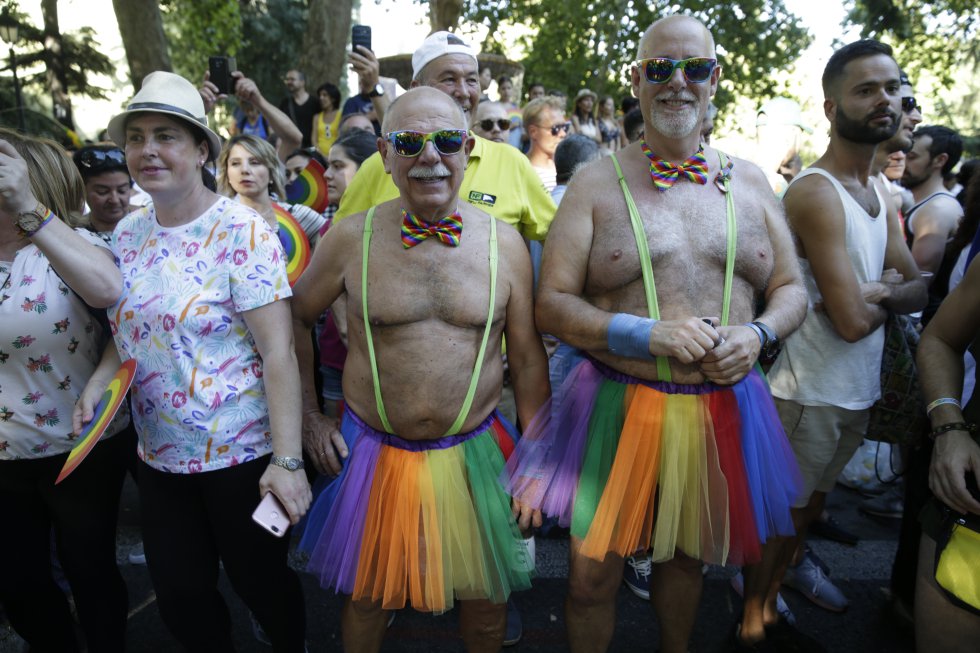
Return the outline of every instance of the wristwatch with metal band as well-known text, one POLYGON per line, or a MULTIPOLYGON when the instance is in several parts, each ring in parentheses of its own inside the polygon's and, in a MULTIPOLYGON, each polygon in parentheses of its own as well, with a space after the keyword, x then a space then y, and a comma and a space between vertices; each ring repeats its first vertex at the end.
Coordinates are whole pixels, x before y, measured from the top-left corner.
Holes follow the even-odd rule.
POLYGON ((304 468, 304 463, 302 459, 282 456, 273 455, 270 461, 270 465, 275 465, 283 468, 289 471, 296 471, 304 468))

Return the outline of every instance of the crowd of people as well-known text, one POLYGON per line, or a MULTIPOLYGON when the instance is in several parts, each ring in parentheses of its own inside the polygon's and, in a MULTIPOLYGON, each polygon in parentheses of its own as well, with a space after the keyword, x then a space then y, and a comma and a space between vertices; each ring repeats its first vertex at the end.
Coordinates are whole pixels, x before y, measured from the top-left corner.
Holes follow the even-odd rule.
POLYGON ((232 77, 238 114, 225 140, 206 118, 216 103, 230 100, 205 76, 199 86, 171 72, 155 71, 107 126, 108 141, 68 153, 49 140, 0 129, 0 493, 12 527, 0 540, 0 609, 32 652, 125 651, 128 593, 116 562, 116 521, 126 473, 138 487, 143 550, 161 618, 179 647, 191 651, 234 651, 229 609, 217 585, 221 567, 250 612, 255 635, 279 652, 318 650, 306 633, 306 601, 299 577, 287 562, 292 537, 260 527, 252 513, 271 496, 322 587, 345 595, 339 619, 344 651, 379 651, 394 611, 408 607, 438 615, 458 605, 460 637, 469 651, 495 651, 521 638, 521 616, 510 597, 534 584, 534 531, 566 528, 570 539, 565 625, 571 651, 607 651, 616 629, 616 596, 623 582, 653 605, 664 653, 687 652, 708 564, 734 567, 743 609, 727 640, 732 651, 824 651, 779 596, 788 585, 830 611, 849 603, 805 541, 809 532, 835 527, 825 499, 870 430, 895 332, 918 344, 918 373, 924 425, 897 449, 907 468, 903 489, 875 501, 894 504, 903 524, 892 576, 892 600, 914 622, 918 651, 971 651, 980 641, 980 442, 973 345, 980 330, 980 172, 963 155, 961 135, 942 125, 923 125, 923 109, 888 45, 866 39, 840 47, 825 64, 821 92, 830 135, 824 153, 803 168, 799 104, 777 97, 758 110, 761 152, 756 163, 713 148, 714 94, 722 73, 712 33, 695 18, 672 14, 651 24, 640 39, 626 102, 582 88, 571 98, 532 83, 521 108, 512 77, 497 76, 497 102, 484 92, 495 79, 468 43, 449 31, 430 34, 412 55, 412 87, 397 97, 383 82, 374 53, 361 46, 349 55, 360 93, 345 100, 329 81, 310 94, 301 70, 285 73, 287 96, 277 107, 242 71, 232 77), (137 364, 129 397, 88 456, 63 482, 54 482, 124 361, 137 364))

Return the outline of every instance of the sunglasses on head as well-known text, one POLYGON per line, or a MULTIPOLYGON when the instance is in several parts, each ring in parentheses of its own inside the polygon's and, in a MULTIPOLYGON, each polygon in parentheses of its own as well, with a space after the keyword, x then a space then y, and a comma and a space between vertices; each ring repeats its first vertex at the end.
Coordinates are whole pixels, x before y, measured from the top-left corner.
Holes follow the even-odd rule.
POLYGON ((120 149, 105 150, 91 149, 83 152, 78 161, 86 168, 94 170, 109 167, 126 167, 126 162, 124 153, 120 149))
POLYGON ((901 97, 901 104, 903 112, 907 114, 911 113, 917 109, 922 114, 922 107, 918 105, 914 97, 901 97))
POLYGON ((558 136, 559 133, 562 132, 568 133, 571 127, 571 122, 566 122, 553 125, 549 128, 552 136, 558 136))
POLYGON ((468 135, 466 130, 446 129, 428 133, 406 130, 390 132, 385 135, 385 139, 393 145, 396 154, 405 157, 416 157, 423 151, 426 142, 431 141, 438 152, 443 155, 454 155, 461 151, 468 135))
POLYGON ((511 121, 508 119, 499 119, 495 120, 491 119, 485 119, 478 122, 478 124, 483 131, 491 131, 495 124, 501 131, 505 131, 511 129, 511 121))
POLYGON ((664 57, 657 57, 639 61, 637 65, 641 67, 648 82, 659 84, 666 83, 672 76, 675 70, 680 68, 686 80, 691 83, 702 83, 708 81, 717 63, 716 59, 711 58, 697 57, 680 60, 675 60, 664 57))

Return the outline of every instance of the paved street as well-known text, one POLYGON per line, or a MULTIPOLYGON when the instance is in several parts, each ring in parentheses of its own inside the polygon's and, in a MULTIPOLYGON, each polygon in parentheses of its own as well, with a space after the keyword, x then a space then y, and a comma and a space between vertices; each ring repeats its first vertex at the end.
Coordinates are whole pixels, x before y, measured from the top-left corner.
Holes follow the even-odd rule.
MULTIPOLYGON (((858 533, 863 539, 856 548, 814 538, 812 548, 832 568, 832 577, 850 599, 851 606, 844 614, 832 614, 815 606, 793 590, 786 589, 783 595, 797 616, 799 627, 823 642, 831 653, 912 653, 912 629, 894 615, 886 605, 882 588, 887 587, 899 520, 874 520, 857 513, 858 494, 840 487, 830 497, 831 510, 845 527, 858 533)), ((539 540, 537 544, 539 575, 532 590, 515 595, 524 617, 524 635, 519 645, 507 650, 518 653, 567 651, 562 606, 567 566, 567 540, 539 540)), ((130 545, 138 538, 135 489, 127 477, 121 517, 119 559, 130 593, 129 650, 134 653, 167 653, 180 651, 161 623, 146 568, 130 565, 126 559, 130 545)), ((740 609, 740 600, 727 583, 733 571, 713 567, 706 578, 704 595, 694 633, 692 650, 702 653, 727 650, 726 643, 740 609)), ((403 609, 389 630, 384 652, 463 651, 456 634, 455 613, 435 617, 403 609)), ((612 651, 631 652, 656 651, 657 627, 648 604, 637 598, 624 585, 618 596, 618 623, 612 651)), ((320 588, 312 576, 302 574, 307 603, 309 652, 339 651, 339 597, 320 588)), ((231 607, 238 650, 247 653, 266 653, 272 649, 253 640, 245 607, 224 582, 222 588, 231 607)), ((0 653, 20 653, 21 647, 8 632, 0 633, 0 653)))

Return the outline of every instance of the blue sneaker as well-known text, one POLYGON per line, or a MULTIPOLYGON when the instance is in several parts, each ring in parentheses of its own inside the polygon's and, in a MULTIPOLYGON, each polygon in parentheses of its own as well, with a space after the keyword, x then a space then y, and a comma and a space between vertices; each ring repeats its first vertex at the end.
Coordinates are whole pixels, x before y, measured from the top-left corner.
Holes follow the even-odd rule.
POLYGON ((649 555, 645 554, 639 557, 631 556, 626 558, 623 579, 628 588, 638 597, 644 600, 649 600, 650 575, 652 571, 652 561, 649 555))
POLYGON ((849 602, 840 589, 836 587, 810 555, 804 555, 799 564, 787 568, 782 584, 795 589, 812 602, 820 607, 833 612, 842 612, 847 609, 849 602))
POLYGON ((504 648, 516 645, 521 639, 523 632, 522 620, 520 612, 517 607, 512 598, 508 598, 507 607, 505 633, 503 643, 504 648))

